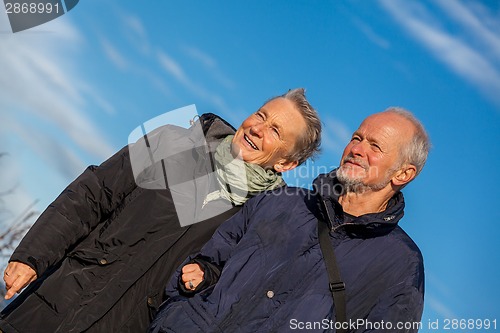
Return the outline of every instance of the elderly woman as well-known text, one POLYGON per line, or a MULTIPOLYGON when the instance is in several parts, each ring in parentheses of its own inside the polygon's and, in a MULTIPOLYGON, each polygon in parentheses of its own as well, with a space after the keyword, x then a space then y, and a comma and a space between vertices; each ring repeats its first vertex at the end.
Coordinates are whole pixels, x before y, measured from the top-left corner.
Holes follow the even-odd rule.
POLYGON ((13 254, 4 274, 8 298, 31 282, 27 289, 3 311, 0 320, 0 329, 4 332, 27 332, 40 330, 51 332, 138 332, 145 331, 162 301, 164 288, 172 273, 188 255, 198 251, 220 224, 234 214, 250 196, 284 185, 281 173, 296 167, 319 150, 321 125, 316 113, 306 100, 303 89, 295 89, 266 103, 255 113, 248 117, 236 131, 226 122, 214 114, 204 114, 191 129, 183 129, 172 126, 165 126, 156 130, 143 142, 124 148, 98 167, 91 166, 80 176, 50 205, 33 226, 13 254), (178 149, 170 158, 160 160, 153 158, 165 144, 178 149), (148 153, 151 162, 144 162, 144 168, 134 169, 141 158, 148 160, 148 153), (233 163, 238 156, 243 160, 239 163, 233 163))

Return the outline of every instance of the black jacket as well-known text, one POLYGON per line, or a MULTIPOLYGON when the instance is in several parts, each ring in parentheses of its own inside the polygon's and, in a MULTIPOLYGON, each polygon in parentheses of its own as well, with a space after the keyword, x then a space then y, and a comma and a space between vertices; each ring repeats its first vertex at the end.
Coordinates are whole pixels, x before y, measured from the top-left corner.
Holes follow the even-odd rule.
MULTIPOLYGON (((238 206, 203 222, 181 227, 179 223, 169 187, 165 183, 157 189, 147 189, 137 186, 136 179, 147 178, 147 171, 154 174, 166 165, 155 163, 134 178, 129 151, 142 149, 136 143, 135 147, 125 147, 98 167, 91 166, 64 190, 61 194, 43 213, 24 238, 9 260, 27 263, 35 270, 40 278, 33 283, 1 313, 0 329, 6 332, 144 332, 161 302, 165 285, 173 271, 190 253, 197 251, 210 237, 217 226, 238 211, 238 206)), ((219 142, 228 135, 234 134, 235 129, 216 115, 206 114, 201 116, 200 121, 189 129, 172 126, 163 126, 147 137, 153 152, 159 151, 164 143, 186 150, 170 158, 167 164, 172 163, 196 181, 193 190, 197 194, 205 194, 214 189, 212 153, 219 142)))

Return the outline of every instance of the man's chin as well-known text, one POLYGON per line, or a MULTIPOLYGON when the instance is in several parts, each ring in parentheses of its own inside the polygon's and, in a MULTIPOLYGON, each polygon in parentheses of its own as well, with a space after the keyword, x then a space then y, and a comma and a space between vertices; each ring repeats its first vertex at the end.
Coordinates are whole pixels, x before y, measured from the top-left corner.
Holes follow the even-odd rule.
POLYGON ((363 182, 363 178, 358 176, 354 176, 349 172, 344 172, 340 171, 342 172, 337 172, 337 177, 339 182, 343 185, 344 189, 344 193, 362 193, 375 190, 372 186, 367 185, 363 182))
POLYGON ((337 170, 337 177, 341 183, 352 184, 357 184, 362 185, 362 179, 361 175, 355 173, 349 168, 342 168, 341 166, 341 168, 337 170))
POLYGON ((376 192, 381 190, 386 187, 387 183, 383 183, 368 185, 366 184, 360 179, 338 177, 339 182, 343 185, 344 189, 344 193, 355 193, 359 194, 367 192, 376 192))
POLYGON ((367 173, 366 169, 360 166, 356 165, 348 164, 343 164, 337 171, 337 173, 340 173, 346 177, 350 178, 351 179, 361 179, 364 177, 366 177, 367 173))

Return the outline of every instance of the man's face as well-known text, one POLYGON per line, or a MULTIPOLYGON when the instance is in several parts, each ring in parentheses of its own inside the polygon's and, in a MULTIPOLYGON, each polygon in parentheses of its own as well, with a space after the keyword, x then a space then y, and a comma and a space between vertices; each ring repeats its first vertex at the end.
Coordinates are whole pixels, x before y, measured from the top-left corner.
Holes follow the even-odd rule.
POLYGON ((238 129, 232 141, 233 154, 240 154, 243 160, 249 163, 254 163, 266 168, 273 168, 277 171, 285 171, 295 167, 298 163, 287 161, 284 157, 294 149, 296 141, 306 130, 306 124, 304 119, 291 101, 283 98, 277 98, 267 103, 256 112, 246 119, 238 129))
POLYGON ((390 185, 393 177, 400 167, 401 163, 399 154, 402 145, 408 143, 413 134, 414 128, 410 122, 401 116, 393 113, 380 113, 367 117, 360 126, 354 133, 351 140, 344 150, 340 165, 337 174, 341 182, 359 191, 363 191, 369 189, 373 191, 378 191, 390 185))

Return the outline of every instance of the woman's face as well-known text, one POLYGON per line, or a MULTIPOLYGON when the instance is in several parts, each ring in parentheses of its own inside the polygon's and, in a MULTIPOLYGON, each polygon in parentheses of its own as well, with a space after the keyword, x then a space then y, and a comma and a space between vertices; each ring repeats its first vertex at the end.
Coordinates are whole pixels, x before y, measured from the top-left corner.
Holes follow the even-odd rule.
POLYGON ((285 157, 294 149, 296 141, 306 130, 306 124, 304 119, 292 102, 284 98, 277 98, 270 101, 260 108, 258 111, 247 118, 238 129, 232 141, 232 146, 233 154, 240 155, 245 162, 257 164, 267 169, 273 169, 279 172, 287 171, 298 165, 297 161, 287 161, 285 157))

